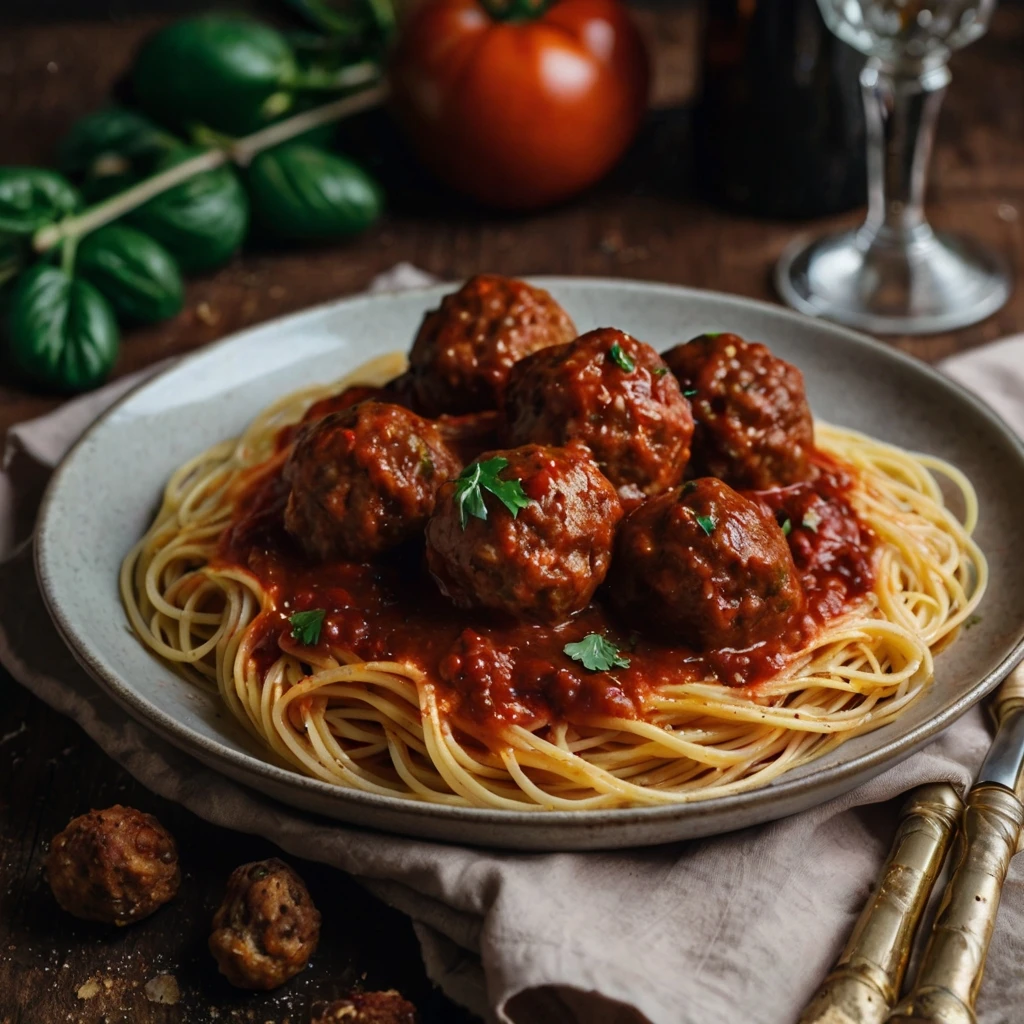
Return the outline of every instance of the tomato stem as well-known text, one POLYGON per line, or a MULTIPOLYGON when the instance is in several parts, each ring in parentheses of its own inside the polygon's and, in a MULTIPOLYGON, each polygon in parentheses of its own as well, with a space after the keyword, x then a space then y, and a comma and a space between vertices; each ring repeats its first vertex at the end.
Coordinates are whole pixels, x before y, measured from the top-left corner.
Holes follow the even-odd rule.
POLYGON ((76 215, 40 228, 33 237, 32 246, 36 253, 44 253, 68 239, 77 239, 121 217, 159 195, 199 174, 212 170, 231 162, 241 167, 246 167, 258 153, 320 126, 331 123, 381 104, 387 96, 387 85, 383 82, 356 94, 332 101, 267 127, 243 138, 223 140, 218 146, 158 173, 76 215))
POLYGON ((552 0, 478 0, 481 5, 493 20, 501 22, 522 22, 534 20, 542 16, 551 4, 552 0))

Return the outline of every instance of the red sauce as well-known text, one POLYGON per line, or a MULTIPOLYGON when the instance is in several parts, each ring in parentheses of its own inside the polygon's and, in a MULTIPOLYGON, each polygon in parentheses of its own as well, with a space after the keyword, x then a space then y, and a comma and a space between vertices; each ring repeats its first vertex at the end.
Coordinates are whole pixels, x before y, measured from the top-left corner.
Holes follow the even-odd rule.
POLYGON ((365 660, 397 660, 417 666, 433 681, 446 710, 469 727, 485 729, 507 723, 535 726, 562 720, 583 723, 595 716, 642 717, 647 696, 660 685, 705 679, 711 674, 727 685, 752 687, 776 674, 817 630, 872 589, 876 538, 858 519, 848 499, 855 472, 817 452, 813 480, 773 491, 747 492, 773 511, 780 522, 790 521, 789 543, 807 596, 807 613, 789 635, 742 651, 726 650, 700 654, 686 648, 658 643, 621 628, 600 597, 569 622, 558 626, 541 626, 453 608, 439 592, 426 570, 421 546, 406 547, 374 563, 317 562, 309 558, 282 526, 287 489, 280 476, 280 463, 248 482, 233 522, 220 541, 219 563, 240 566, 255 575, 269 596, 271 607, 256 620, 259 633, 254 655, 262 672, 285 650, 301 658, 304 647, 291 637, 289 617, 299 610, 326 610, 318 647, 325 654, 331 646, 349 650, 365 660), (564 645, 598 632, 618 645, 631 666, 608 673, 588 671, 563 653, 564 645))

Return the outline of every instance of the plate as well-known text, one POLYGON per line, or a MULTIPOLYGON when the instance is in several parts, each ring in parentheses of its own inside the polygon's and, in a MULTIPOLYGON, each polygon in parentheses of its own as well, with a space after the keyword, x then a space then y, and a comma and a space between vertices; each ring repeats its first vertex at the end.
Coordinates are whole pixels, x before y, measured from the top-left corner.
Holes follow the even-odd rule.
POLYGON ((361 826, 451 842, 536 850, 564 850, 640 846, 720 833, 796 813, 853 788, 921 747, 995 687, 1024 651, 1024 448, 1008 427, 975 397, 927 366, 856 333, 751 300, 670 286, 598 279, 537 278, 566 308, 581 330, 614 324, 661 350, 706 330, 727 330, 768 343, 777 354, 802 368, 814 414, 890 442, 950 460, 969 475, 978 491, 982 516, 976 536, 991 565, 991 585, 981 607, 981 621, 936 659, 936 679, 923 697, 894 723, 857 738, 757 791, 681 805, 580 812, 508 811, 438 806, 341 789, 272 765, 217 701, 185 682, 152 656, 129 630, 118 595, 117 574, 123 555, 148 526, 167 478, 186 458, 239 431, 268 403, 294 388, 335 379, 378 353, 408 348, 424 311, 435 306, 450 286, 339 301, 242 332, 191 355, 130 393, 91 427, 55 473, 43 502, 36 537, 36 571, 53 619, 77 658, 106 691, 134 717, 201 762, 285 804, 361 826))

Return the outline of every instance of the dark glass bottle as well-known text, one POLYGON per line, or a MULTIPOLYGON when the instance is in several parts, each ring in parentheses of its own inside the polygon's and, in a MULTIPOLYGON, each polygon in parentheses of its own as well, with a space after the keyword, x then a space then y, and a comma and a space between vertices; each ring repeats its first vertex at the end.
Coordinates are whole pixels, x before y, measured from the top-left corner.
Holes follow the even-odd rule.
POLYGON ((850 209, 866 202, 864 111, 858 78, 864 59, 827 30, 815 0, 707 0, 703 54, 703 88, 695 116, 695 155, 697 175, 703 191, 714 201, 751 214, 783 218, 810 218, 850 209))

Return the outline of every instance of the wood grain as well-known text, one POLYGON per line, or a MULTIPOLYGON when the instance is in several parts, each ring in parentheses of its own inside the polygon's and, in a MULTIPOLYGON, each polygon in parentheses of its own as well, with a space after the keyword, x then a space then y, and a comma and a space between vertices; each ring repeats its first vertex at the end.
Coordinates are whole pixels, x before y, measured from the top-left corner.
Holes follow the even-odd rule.
MULTIPOLYGON (((324 941, 311 971, 278 996, 240 996, 218 978, 204 949, 206 926, 226 875, 237 863, 269 853, 268 843, 213 828, 143 790, 87 740, 77 727, 38 703, 4 675, 0 677, 0 1024, 227 1021, 304 1023, 311 997, 336 994, 358 979, 370 987, 397 987, 420 1006, 427 1020, 454 1024, 471 1019, 429 988, 409 923, 334 870, 298 864, 325 916, 324 941), (187 872, 180 898, 146 924, 114 933, 76 923, 57 911, 39 877, 47 840, 75 813, 119 800, 157 814, 179 839, 187 872), (142 991, 146 980, 164 971, 176 974, 184 996, 175 1007, 150 1004, 142 991), (76 995, 93 978, 99 993, 87 1000, 76 995)), ((689 186, 689 119, 684 100, 695 81, 693 10, 644 13, 645 27, 657 46, 658 107, 632 152, 610 179, 573 203, 523 219, 467 209, 424 180, 381 115, 364 117, 345 128, 345 147, 375 165, 388 183, 391 211, 375 229, 350 244, 313 250, 246 253, 216 275, 189 282, 186 310, 173 321, 127 335, 117 373, 121 375, 266 319, 363 289, 375 274, 404 259, 450 280, 484 269, 510 274, 563 273, 660 280, 772 299, 769 273, 779 252, 798 230, 820 231, 829 224, 798 225, 732 216, 702 205, 689 186)), ((936 226, 969 232, 1001 250, 1019 276, 1024 254, 1024 8, 998 10, 989 36, 957 57, 936 151, 929 210, 936 226)), ((0 34, 0 163, 47 163, 57 141, 75 118, 101 104, 128 63, 138 41, 159 19, 5 28, 0 34)), ((891 342, 930 361, 1024 329, 1024 289, 1018 288, 1008 307, 986 322, 960 333, 891 342)), ((55 408, 61 399, 27 392, 9 380, 0 380, 0 429, 55 408)), ((855 214, 832 223, 853 223, 855 214)))

